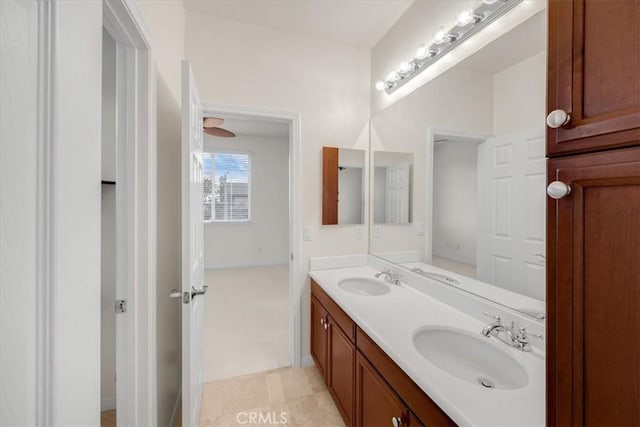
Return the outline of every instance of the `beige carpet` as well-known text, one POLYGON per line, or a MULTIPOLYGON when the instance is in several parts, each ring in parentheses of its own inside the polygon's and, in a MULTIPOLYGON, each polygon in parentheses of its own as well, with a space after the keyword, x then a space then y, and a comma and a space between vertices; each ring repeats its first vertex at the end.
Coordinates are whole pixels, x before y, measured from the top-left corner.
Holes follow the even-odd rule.
POLYGON ((206 282, 209 286, 206 298, 205 333, 204 345, 205 359, 205 383, 289 366, 288 347, 288 265, 211 270, 205 272, 206 282))

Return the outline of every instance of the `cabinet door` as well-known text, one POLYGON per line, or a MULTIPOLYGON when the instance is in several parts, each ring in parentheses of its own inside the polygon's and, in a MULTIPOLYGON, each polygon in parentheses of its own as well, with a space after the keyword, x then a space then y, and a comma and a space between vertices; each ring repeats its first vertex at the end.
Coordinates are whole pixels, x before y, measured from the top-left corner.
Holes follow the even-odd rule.
POLYGON ((327 385, 335 400, 344 419, 347 426, 353 425, 354 384, 355 346, 329 315, 328 344, 328 366, 327 385))
POLYGON ((408 427, 410 418, 408 409, 394 392, 366 359, 358 352, 356 358, 356 427, 394 427, 393 418, 401 421, 400 425, 408 427))
POLYGON ((548 266, 547 407, 548 425, 617 426, 640 426, 640 283, 640 147, 549 160, 548 179, 563 181, 571 186, 571 193, 557 201, 548 199, 548 266))
POLYGON ((547 142, 549 155, 580 151, 586 151, 637 144, 640 139, 640 20, 640 2, 636 0, 549 0, 548 90, 548 113, 559 108, 570 113, 571 119, 567 125, 557 129, 548 129, 547 142))
POLYGON ((328 317, 326 311, 313 295, 311 298, 311 355, 326 382, 327 366, 327 325, 328 317))

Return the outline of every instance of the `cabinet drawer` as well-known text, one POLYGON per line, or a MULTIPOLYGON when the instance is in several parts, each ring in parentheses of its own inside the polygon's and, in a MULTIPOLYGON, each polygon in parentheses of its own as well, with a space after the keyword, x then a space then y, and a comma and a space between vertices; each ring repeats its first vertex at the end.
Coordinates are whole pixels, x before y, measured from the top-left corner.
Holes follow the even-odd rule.
POLYGON ((335 322, 352 342, 355 342, 355 324, 351 319, 333 300, 312 278, 311 281, 311 293, 322 305, 328 312, 335 322))
POLYGON ((401 368, 396 365, 360 328, 357 328, 356 339, 358 349, 378 371, 418 418, 422 424, 429 426, 454 426, 455 424, 404 372, 401 368))

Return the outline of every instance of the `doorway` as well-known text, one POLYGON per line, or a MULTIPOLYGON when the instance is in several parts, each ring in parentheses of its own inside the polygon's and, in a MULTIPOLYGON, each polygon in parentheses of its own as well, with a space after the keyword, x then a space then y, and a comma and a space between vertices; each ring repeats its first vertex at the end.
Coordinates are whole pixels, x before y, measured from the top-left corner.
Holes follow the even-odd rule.
POLYGON ((116 43, 108 32, 103 28, 102 47, 102 123, 101 218, 101 352, 101 405, 101 426, 116 426, 116 314, 114 306, 116 299, 116 198, 116 157, 116 43))
POLYGON ((292 251, 290 244, 290 150, 291 128, 290 121, 246 114, 240 115, 218 110, 205 112, 205 117, 214 117, 225 120, 222 127, 236 134, 233 138, 205 134, 204 141, 204 228, 205 278, 210 294, 207 299, 204 346, 205 383, 291 366, 289 309, 290 303, 290 262, 292 251))

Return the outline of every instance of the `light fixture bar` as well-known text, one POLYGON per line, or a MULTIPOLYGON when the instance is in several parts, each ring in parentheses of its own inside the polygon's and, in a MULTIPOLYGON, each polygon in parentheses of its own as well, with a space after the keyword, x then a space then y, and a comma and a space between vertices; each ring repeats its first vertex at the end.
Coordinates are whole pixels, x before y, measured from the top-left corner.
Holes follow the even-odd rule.
POLYGON ((456 47, 493 22, 524 0, 484 0, 482 5, 473 10, 465 10, 458 16, 457 24, 448 30, 442 27, 436 33, 432 42, 418 47, 415 57, 409 61, 403 62, 397 69, 393 69, 384 80, 376 82, 375 88, 379 90, 384 90, 387 94, 391 94, 456 47))

